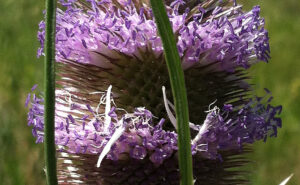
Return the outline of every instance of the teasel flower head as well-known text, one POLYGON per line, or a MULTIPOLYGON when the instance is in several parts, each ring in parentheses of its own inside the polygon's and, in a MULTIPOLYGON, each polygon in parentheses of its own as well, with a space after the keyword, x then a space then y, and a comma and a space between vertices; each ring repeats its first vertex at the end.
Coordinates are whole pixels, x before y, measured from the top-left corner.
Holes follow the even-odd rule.
MULTIPOLYGON (((100 1, 92 0, 61 0, 57 15, 56 46, 57 74, 55 131, 58 158, 58 176, 60 184, 99 184, 103 185, 134 184, 152 185, 159 184, 179 184, 179 174, 177 158, 177 143, 176 120, 166 65, 163 54, 163 48, 148 1, 126 0, 104 0, 100 1)), ((242 12, 242 6, 233 1, 227 0, 186 1, 182 0, 172 1, 165 0, 166 7, 174 32, 185 75, 186 86, 189 103, 192 152, 195 184, 243 184, 247 182, 244 176, 246 173, 236 168, 248 163, 242 154, 250 151, 249 147, 253 142, 277 135, 277 128, 282 126, 279 116, 282 107, 270 105, 272 98, 268 89, 264 97, 252 96, 252 88, 248 81, 247 68, 260 61, 268 62, 269 54, 268 34, 264 27, 264 21, 259 15, 258 5, 248 12, 242 12)), ((33 127, 32 131, 37 143, 43 142, 43 95, 36 95, 33 91, 26 100, 26 106, 29 106, 28 124, 33 127)), ((38 56, 43 55, 44 32, 44 24, 42 20, 38 36, 41 46, 38 51, 38 56)), ((31 90, 35 91, 36 86, 31 90)))

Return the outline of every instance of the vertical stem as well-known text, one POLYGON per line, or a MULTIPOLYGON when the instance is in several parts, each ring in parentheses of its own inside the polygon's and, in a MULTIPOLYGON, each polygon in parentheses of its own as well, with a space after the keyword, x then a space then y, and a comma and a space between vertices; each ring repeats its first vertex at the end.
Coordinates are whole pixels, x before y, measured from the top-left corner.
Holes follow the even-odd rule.
POLYGON ((185 86, 184 75, 183 71, 181 67, 181 63, 171 25, 164 6, 162 0, 151 0, 151 3, 157 26, 160 34, 164 49, 164 53, 169 73, 170 80, 174 99, 177 124, 179 155, 179 164, 181 177, 180 182, 181 185, 193 185, 193 170, 192 165, 191 144, 191 140, 189 124, 188 106, 185 86))
POLYGON ((56 164, 56 159, 55 136, 55 131, 54 127, 55 127, 54 123, 55 119, 55 42, 56 20, 56 0, 46 0, 46 27, 45 46, 45 50, 44 79, 45 87, 44 85, 45 91, 45 106, 44 108, 45 112, 44 123, 45 121, 44 144, 44 148, 46 171, 46 180, 48 185, 57 185, 56 164))

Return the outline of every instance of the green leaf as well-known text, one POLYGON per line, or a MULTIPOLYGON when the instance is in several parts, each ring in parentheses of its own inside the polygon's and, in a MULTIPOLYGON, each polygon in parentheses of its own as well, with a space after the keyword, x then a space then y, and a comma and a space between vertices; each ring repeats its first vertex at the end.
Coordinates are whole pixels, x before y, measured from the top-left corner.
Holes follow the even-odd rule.
POLYGON ((179 155, 179 163, 180 173, 181 177, 180 182, 181 185, 193 185, 193 169, 192 165, 191 144, 191 138, 190 134, 189 121, 188 106, 185 86, 184 75, 181 65, 180 57, 178 53, 174 36, 173 31, 162 0, 151 0, 151 4, 160 36, 163 44, 165 57, 168 69, 173 96, 174 100, 177 124, 179 155))

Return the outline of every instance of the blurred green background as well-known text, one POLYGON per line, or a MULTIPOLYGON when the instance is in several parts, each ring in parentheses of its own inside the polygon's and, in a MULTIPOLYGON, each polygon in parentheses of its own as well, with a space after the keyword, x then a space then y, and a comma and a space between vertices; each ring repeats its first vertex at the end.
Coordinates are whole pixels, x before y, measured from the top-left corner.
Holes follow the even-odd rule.
MULTIPOLYGON (((25 98, 33 84, 43 85, 43 61, 36 58, 36 51, 38 44, 36 37, 39 22, 42 18, 43 1, 27 0, 0 0, 0 147, 0 185, 37 185, 44 184, 43 159, 43 148, 42 144, 36 145, 31 133, 31 129, 27 127, 26 118, 27 111, 24 106, 25 98)), ((264 86, 273 92, 275 105, 283 104, 284 109, 282 115, 283 127, 279 132, 278 138, 269 139, 267 143, 255 143, 255 151, 250 157, 254 162, 252 166, 251 184, 258 185, 276 185, 291 173, 295 174, 288 185, 295 185, 300 184, 300 72, 300 0, 259 0, 242 1, 247 9, 256 4, 261 4, 262 14, 266 21, 266 26, 269 32, 272 58, 269 64, 262 63, 255 65, 252 69, 253 81, 256 85, 257 93, 261 94, 264 86)))

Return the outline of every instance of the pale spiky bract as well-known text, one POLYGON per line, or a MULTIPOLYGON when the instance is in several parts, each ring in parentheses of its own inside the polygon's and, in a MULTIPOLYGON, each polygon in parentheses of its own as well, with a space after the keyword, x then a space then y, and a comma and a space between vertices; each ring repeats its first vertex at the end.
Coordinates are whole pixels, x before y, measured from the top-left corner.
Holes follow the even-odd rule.
MULTIPOLYGON (((56 55, 58 70, 56 97, 56 140, 59 158, 59 183, 64 184, 99 184, 104 185, 133 184, 178 184, 177 143, 177 133, 172 123, 174 119, 169 82, 162 46, 148 1, 84 0, 60 0, 62 8, 58 10, 57 21, 56 55), (163 98, 162 86, 166 86, 166 96, 163 98), (100 168, 96 168, 97 161, 100 168)), ((281 106, 274 107, 269 104, 271 100, 269 91, 264 98, 250 96, 251 87, 247 82, 246 68, 259 61, 267 61, 269 57, 268 35, 264 27, 264 21, 259 15, 259 7, 254 7, 250 12, 243 12, 241 6, 232 1, 219 1, 215 0, 197 1, 178 0, 170 2, 165 0, 168 13, 177 41, 177 47, 181 57, 185 75, 189 104, 195 184, 242 184, 246 182, 241 171, 234 169, 248 162, 239 155, 249 150, 243 146, 259 140, 266 140, 267 136, 277 136, 277 127, 281 127, 281 120, 277 117, 281 110, 281 106)), ((25 105, 31 104, 27 123, 33 127, 33 133, 38 143, 43 141, 43 98, 29 95, 25 105)), ((38 37, 42 46, 44 42, 44 23, 41 22, 38 37)), ((43 46, 37 51, 39 56, 43 54, 43 46)))

